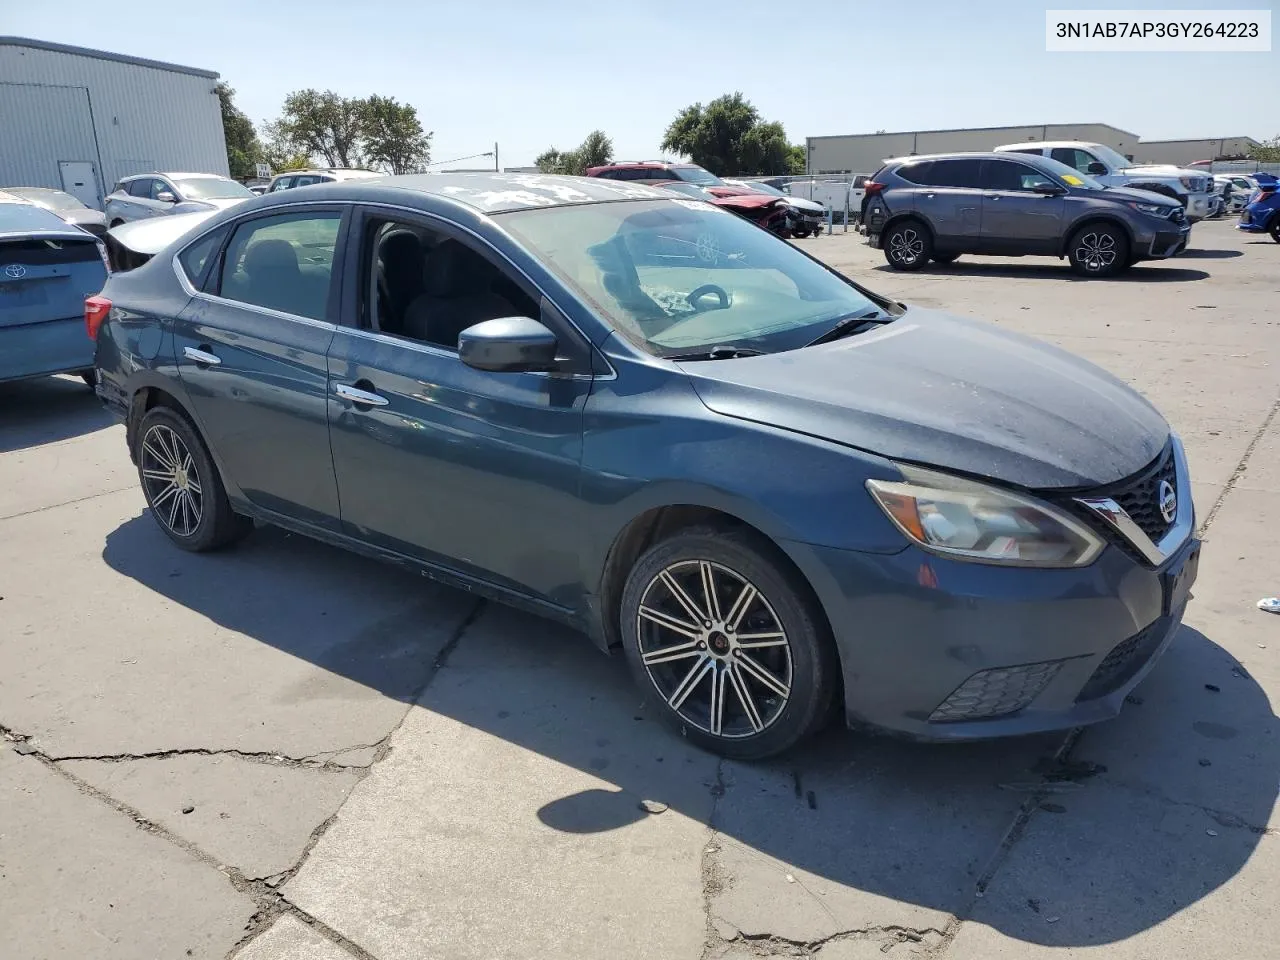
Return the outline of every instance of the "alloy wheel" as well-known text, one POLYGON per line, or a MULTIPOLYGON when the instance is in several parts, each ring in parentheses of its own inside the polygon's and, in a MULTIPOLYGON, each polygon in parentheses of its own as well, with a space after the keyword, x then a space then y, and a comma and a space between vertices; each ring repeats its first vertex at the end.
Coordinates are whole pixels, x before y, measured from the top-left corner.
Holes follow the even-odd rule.
POLYGON ((897 262, 907 265, 914 264, 923 255, 924 245, 923 240, 915 229, 905 228, 892 234, 889 240, 891 257, 897 262))
POLYGON ((1116 259, 1118 250, 1115 239, 1111 234, 1091 231, 1082 235, 1077 242, 1074 254, 1075 258, 1088 272, 1100 272, 1110 267, 1116 259))
POLYGON ((715 736, 736 739, 758 735, 778 719, 792 697, 793 665, 789 640, 777 614, 759 589, 744 577, 725 566, 705 560, 681 560, 666 567, 649 582, 641 596, 636 623, 641 661, 651 681, 668 706, 686 723, 715 736))
POLYGON ((165 424, 155 424, 146 433, 141 446, 141 475, 147 500, 155 516, 177 537, 191 537, 199 527, 203 514, 203 490, 200 477, 192 454, 178 433, 165 424))

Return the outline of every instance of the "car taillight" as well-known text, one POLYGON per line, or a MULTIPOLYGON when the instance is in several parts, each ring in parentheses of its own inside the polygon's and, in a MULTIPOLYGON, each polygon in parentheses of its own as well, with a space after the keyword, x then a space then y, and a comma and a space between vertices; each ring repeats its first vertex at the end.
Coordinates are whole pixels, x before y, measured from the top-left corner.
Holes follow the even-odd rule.
POLYGON ((91 296, 85 299, 84 312, 85 326, 90 339, 96 340, 101 325, 108 315, 112 307, 112 301, 102 296, 91 296))
POLYGON ((865 192, 868 196, 884 190, 885 184, 874 181, 867 181, 864 186, 865 192))

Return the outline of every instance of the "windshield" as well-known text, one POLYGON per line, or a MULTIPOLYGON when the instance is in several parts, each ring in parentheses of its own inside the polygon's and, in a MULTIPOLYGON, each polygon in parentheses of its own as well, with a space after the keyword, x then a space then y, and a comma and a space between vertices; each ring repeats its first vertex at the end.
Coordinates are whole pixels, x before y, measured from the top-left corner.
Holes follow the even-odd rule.
POLYGON ((185 198, 190 200, 250 198, 255 195, 240 183, 230 180, 212 177, 204 178, 176 179, 174 183, 185 198))
POLYGON ((702 187, 693 184, 676 181, 656 183, 655 186, 697 199, 704 200, 708 200, 714 196, 702 187))
POLYGON ((680 180, 695 184, 720 186, 725 184, 722 179, 701 167, 694 165, 671 167, 669 172, 680 180))
POLYGON ((1071 186, 1097 190, 1105 190, 1106 186, 1088 175, 1062 162, 1046 157, 1037 157, 1037 165, 1044 171, 1052 174, 1071 186))
POLYGON ((1128 168, 1134 164, 1115 150, 1102 144, 1090 144, 1087 149, 1096 156, 1113 171, 1128 168))
POLYGON ((754 191, 779 197, 788 197, 790 196, 781 190, 764 183, 755 181, 746 181, 746 185, 754 191))
POLYGON ((653 354, 667 356, 724 346, 767 352, 789 350, 808 344, 845 318, 880 313, 880 304, 852 284, 773 235, 746 220, 707 203, 676 198, 656 201, 624 201, 516 211, 499 215, 503 226, 612 326, 653 354))
POLYGON ((49 189, 41 189, 9 188, 5 191, 51 210, 65 210, 86 208, 86 205, 74 197, 61 191, 49 189))

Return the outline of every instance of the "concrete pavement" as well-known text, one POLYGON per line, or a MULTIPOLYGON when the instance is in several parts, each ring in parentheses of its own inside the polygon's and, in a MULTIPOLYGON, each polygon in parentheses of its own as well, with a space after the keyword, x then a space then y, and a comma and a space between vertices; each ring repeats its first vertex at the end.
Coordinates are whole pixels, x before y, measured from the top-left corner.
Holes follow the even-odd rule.
POLYGON ((1269 922, 1280 865, 1276 844, 1280 749, 1273 699, 1280 690, 1280 619, 1255 610, 1256 598, 1279 591, 1274 502, 1280 491, 1280 336, 1277 246, 1241 236, 1226 222, 1197 225, 1191 255, 1108 283, 1077 281, 1055 261, 967 259, 912 275, 888 272, 879 253, 839 234, 799 243, 873 288, 907 300, 983 316, 1084 354, 1144 390, 1187 442, 1206 549, 1185 629, 1119 719, 1078 734, 953 747, 910 745, 831 730, 796 755, 760 766, 721 762, 694 749, 657 723, 618 659, 601 657, 581 636, 281 531, 260 530, 236 551, 196 558, 172 549, 147 518, 119 427, 108 423, 78 380, 0 386, 0 868, 0 929, 14 958, 227 957, 266 959, 541 958, 949 957, 1280 957, 1269 922))

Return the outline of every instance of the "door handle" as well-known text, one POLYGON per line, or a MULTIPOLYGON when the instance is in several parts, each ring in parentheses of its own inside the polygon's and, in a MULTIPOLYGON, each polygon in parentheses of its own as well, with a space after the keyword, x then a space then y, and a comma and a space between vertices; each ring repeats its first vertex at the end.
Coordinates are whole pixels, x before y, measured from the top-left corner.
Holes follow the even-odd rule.
POLYGON ((984 194, 984 198, 987 199, 997 200, 1001 199, 1001 194, 987 193, 989 194, 984 194))
POLYGON ((390 403, 386 398, 372 392, 367 391, 345 384, 338 383, 334 388, 337 395, 357 405, 378 406, 385 406, 390 403))
POLYGON ((207 366, 216 366, 221 364, 221 359, 217 356, 205 350, 188 346, 183 349, 184 356, 197 364, 207 366))

